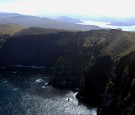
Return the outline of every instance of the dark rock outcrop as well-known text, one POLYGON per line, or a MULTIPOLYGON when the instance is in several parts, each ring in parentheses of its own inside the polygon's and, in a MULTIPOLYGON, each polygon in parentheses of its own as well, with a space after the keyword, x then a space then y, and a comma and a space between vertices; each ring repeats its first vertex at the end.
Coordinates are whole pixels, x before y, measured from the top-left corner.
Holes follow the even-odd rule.
POLYGON ((65 48, 65 54, 58 58, 55 66, 54 75, 50 82, 55 86, 65 87, 69 86, 73 88, 79 88, 83 77, 84 77, 85 74, 89 69, 99 55, 105 44, 105 42, 104 42, 100 44, 97 42, 95 42, 99 40, 100 43, 100 34, 103 35, 105 35, 107 31, 101 30, 101 33, 100 31, 80 32, 76 33, 78 34, 74 34, 67 44, 65 48), (98 32, 99 36, 97 37, 96 35, 98 32), (88 43, 91 42, 93 43, 88 43))
POLYGON ((113 67, 113 70, 111 74, 109 82, 106 85, 106 87, 102 103, 98 109, 98 115, 113 115, 117 114, 122 115, 134 115, 135 113, 135 52, 133 52, 128 55, 120 59, 117 59, 113 67))
MULTIPOLYGON (((57 58, 64 54, 64 49, 66 42, 67 40, 68 42, 68 36, 70 36, 70 33, 62 33, 60 34, 56 34, 38 35, 32 35, 22 36, 24 35, 19 36, 15 36, 9 37, 9 39, 4 43, 0 49, 0 67, 10 65, 17 65, 34 66, 39 66, 50 67, 54 67, 56 62, 57 58), (63 36, 64 34, 65 38, 63 36), (66 40, 64 39, 66 38, 66 40), (63 42, 64 40, 64 43, 63 42)), ((71 34, 72 36, 72 33, 71 34)))
POLYGON ((105 86, 107 81, 108 81, 110 72, 112 67, 113 62, 110 56, 106 56, 98 58, 90 69, 84 77, 81 85, 79 93, 77 94, 77 98, 86 103, 86 102, 88 103, 92 106, 98 106, 101 102, 103 93, 104 93, 105 86))

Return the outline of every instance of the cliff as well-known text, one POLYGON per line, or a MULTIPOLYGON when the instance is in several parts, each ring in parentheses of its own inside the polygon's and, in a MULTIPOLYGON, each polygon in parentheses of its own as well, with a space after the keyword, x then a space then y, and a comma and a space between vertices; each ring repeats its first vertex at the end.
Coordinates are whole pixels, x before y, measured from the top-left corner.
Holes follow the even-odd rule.
MULTIPOLYGON (((11 65, 35 66, 54 67, 53 71, 53 75, 50 81, 50 84, 56 87, 66 88, 78 90, 77 98, 81 101, 86 103, 92 106, 97 106, 101 105, 98 110, 100 115, 105 113, 109 114, 116 108, 111 108, 119 103, 114 102, 109 102, 109 107, 105 100, 109 98, 112 101, 113 97, 106 97, 109 95, 114 95, 114 99, 116 102, 119 98, 122 100, 126 98, 127 102, 132 103, 128 100, 130 100, 130 96, 135 95, 131 93, 133 89, 132 90, 131 84, 134 84, 134 79, 129 77, 133 75, 133 69, 134 57, 132 52, 135 51, 135 32, 126 32, 119 30, 90 30, 92 31, 80 32, 61 32, 57 31, 56 33, 47 33, 43 34, 43 32, 36 34, 37 35, 31 34, 27 34, 27 31, 25 31, 25 34, 18 34, 10 36, 5 35, 1 35, 0 40, 0 67, 11 65), (127 82, 129 90, 126 91, 129 92, 123 95, 121 91, 126 89, 122 89, 125 85, 125 81, 130 80, 129 84, 127 82), (118 66, 115 60, 120 60, 118 66), (112 94, 107 90, 112 90, 113 87, 113 92, 112 94), (110 85, 109 83, 112 83, 115 87, 110 85), (112 78, 115 74, 115 80, 112 78), (123 80, 123 76, 125 78, 126 75, 126 79, 123 80), (131 69, 127 70, 127 68, 128 67, 131 69), (120 92, 117 95, 116 92, 120 92), (107 106, 109 108, 106 110, 107 106)), ((128 111, 129 109, 129 104, 125 108, 121 110, 128 111)), ((121 108, 121 106, 118 106, 119 111, 121 108)), ((134 107, 134 102, 132 104, 134 107)))
POLYGON ((99 108, 98 109, 98 115, 112 115, 116 114, 123 115, 134 115, 135 113, 135 78, 135 52, 133 52, 129 54, 128 55, 116 60, 112 68, 112 71, 110 76, 110 80, 107 82, 103 98, 103 100, 99 108))
MULTIPOLYGON (((64 40, 63 36, 67 37, 71 34, 66 33, 62 33, 60 34, 56 34, 38 35, 25 35, 13 36, 9 36, 2 45, 0 49, 0 66, 15 65, 40 66, 51 67, 55 65, 57 58, 61 56, 64 52, 64 47, 65 47, 64 43, 58 43, 59 41, 62 42, 62 39, 65 43, 67 40, 64 40)), ((2 36, 1 39, 3 39, 2 36)))

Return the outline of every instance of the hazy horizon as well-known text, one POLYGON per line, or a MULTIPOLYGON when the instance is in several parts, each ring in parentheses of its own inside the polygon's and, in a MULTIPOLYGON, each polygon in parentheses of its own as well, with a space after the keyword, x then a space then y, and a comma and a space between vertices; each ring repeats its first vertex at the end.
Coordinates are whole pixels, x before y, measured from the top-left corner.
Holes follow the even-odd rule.
POLYGON ((82 17, 105 17, 120 18, 124 18, 135 17, 135 13, 134 15, 135 10, 134 5, 134 1, 132 0, 124 0, 126 1, 120 0, 101 0, 103 1, 95 0, 67 0, 44 0, 0 0, 0 12, 18 13, 27 15, 40 16, 68 16, 72 17, 74 16, 79 17, 80 15, 80 19, 82 17))
POLYGON ((95 0, 67 0, 42 0, 0 0, 0 12, 13 13, 17 13, 25 15, 29 15, 34 16, 52 18, 57 18, 63 16, 78 19, 84 22, 83 24, 88 25, 95 25, 101 27, 122 28, 123 30, 134 31, 135 29, 135 14, 134 1, 132 0, 124 0, 126 1, 120 0, 95 0), (105 25, 103 23, 109 23, 105 25))

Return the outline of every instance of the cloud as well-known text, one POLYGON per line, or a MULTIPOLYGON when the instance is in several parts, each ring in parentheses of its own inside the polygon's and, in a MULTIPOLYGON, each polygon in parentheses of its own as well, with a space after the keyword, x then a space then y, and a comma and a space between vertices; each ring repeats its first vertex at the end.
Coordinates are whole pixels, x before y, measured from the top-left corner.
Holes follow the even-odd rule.
POLYGON ((134 1, 132 0, 12 0, 12 3, 11 0, 6 1, 8 2, 4 2, 4 3, 0 1, 0 12, 15 12, 19 13, 35 15, 44 14, 69 14, 84 15, 88 15, 86 16, 93 15, 99 15, 117 17, 131 17, 135 16, 134 11, 135 13, 135 8, 134 1))

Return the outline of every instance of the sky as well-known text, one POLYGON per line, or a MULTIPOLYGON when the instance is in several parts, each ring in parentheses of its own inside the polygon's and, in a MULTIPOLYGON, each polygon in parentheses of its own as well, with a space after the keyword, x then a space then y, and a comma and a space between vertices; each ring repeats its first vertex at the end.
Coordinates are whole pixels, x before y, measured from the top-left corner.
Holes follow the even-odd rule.
POLYGON ((6 12, 19 13, 29 15, 36 15, 34 16, 41 15, 74 15, 91 16, 107 16, 120 18, 123 17, 135 17, 135 1, 133 0, 0 0, 0 12, 6 12))

